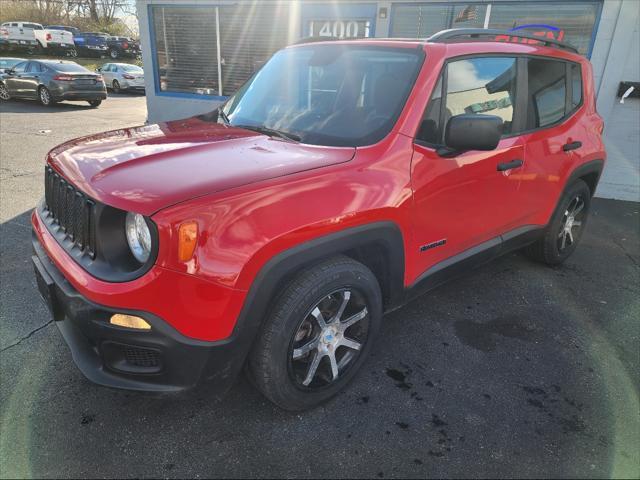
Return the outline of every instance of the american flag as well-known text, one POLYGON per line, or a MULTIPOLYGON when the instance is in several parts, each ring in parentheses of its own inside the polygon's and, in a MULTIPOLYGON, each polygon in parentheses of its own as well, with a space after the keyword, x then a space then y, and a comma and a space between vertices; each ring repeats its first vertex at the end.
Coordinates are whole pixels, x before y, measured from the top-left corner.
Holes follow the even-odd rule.
POLYGON ((462 22, 466 21, 477 20, 478 16, 477 9, 475 5, 468 5, 459 12, 454 21, 454 23, 462 22))

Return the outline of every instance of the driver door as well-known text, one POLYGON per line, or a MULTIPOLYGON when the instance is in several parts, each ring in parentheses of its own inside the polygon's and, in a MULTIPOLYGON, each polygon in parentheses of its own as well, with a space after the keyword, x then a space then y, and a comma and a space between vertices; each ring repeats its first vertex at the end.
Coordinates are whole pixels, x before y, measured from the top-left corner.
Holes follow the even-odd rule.
POLYGON ((414 142, 411 178, 414 196, 413 225, 417 256, 416 274, 421 274, 440 262, 460 254, 473 253, 472 248, 480 249, 500 246, 499 236, 518 225, 520 213, 517 196, 519 183, 517 172, 521 170, 524 160, 524 147, 520 137, 512 135, 512 131, 519 131, 516 121, 517 58, 511 57, 492 57, 467 58, 449 61, 445 66, 424 114, 422 123, 414 142), (496 115, 503 119, 503 136, 496 149, 491 151, 469 151, 450 157, 442 156, 437 152, 444 142, 444 132, 448 121, 452 116, 461 114, 496 115), (504 169, 505 165, 514 167, 504 169))

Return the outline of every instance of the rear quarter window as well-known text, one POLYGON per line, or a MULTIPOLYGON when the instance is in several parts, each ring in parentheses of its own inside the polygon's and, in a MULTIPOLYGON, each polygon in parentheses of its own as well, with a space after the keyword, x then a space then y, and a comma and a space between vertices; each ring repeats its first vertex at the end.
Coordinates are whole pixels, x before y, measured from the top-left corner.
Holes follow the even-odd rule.
POLYGON ((582 79, 581 64, 573 64, 571 67, 572 93, 572 108, 576 108, 581 104, 582 100, 582 79))

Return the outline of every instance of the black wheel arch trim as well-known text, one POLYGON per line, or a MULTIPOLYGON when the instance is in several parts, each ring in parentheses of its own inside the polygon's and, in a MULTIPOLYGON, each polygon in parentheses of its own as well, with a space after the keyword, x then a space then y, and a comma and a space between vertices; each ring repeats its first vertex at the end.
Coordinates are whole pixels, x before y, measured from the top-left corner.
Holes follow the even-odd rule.
MULTIPOLYGON (((387 252, 389 264, 390 301, 393 305, 404 302, 404 240, 399 226, 391 221, 383 221, 353 227, 313 239, 279 253, 264 265, 253 280, 231 336, 236 348, 242 351, 241 357, 245 358, 251 348, 272 300, 276 296, 278 287, 288 278, 296 272, 330 256, 342 254, 357 247, 375 243, 382 245, 387 252)), ((229 366, 234 369, 240 366, 229 366)))
MULTIPOLYGON (((580 165, 571 172, 563 189, 563 192, 576 180, 590 174, 596 174, 596 178, 592 191, 592 195, 594 194, 604 168, 604 160, 600 159, 593 160, 580 165)), ((593 187, 590 184, 589 188, 593 187)))

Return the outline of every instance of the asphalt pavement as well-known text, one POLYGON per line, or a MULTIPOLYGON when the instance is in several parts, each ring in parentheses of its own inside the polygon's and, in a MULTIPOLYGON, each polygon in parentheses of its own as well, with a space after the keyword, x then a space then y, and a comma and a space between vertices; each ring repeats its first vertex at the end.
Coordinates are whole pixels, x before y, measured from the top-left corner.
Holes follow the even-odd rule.
POLYGON ((533 263, 517 252, 465 275, 386 316, 373 355, 350 386, 334 400, 308 413, 288 414, 269 403, 242 377, 223 400, 213 399, 203 387, 184 394, 159 396, 107 389, 88 382, 73 365, 69 351, 38 296, 31 265, 29 213, 43 193, 44 156, 56 144, 77 136, 144 123, 146 115, 145 97, 112 96, 96 110, 75 102, 48 109, 29 102, 0 102, 0 477, 375 477, 640 477, 640 295, 640 204, 596 199, 582 244, 564 266, 552 268, 533 263))

